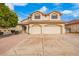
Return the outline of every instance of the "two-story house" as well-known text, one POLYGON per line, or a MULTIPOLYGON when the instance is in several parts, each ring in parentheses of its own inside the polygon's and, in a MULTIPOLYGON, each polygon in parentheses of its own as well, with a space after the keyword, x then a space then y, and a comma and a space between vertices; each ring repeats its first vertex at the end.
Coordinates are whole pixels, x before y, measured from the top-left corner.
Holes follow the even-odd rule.
POLYGON ((65 32, 65 28, 64 24, 61 20, 60 16, 62 15, 60 12, 54 11, 48 14, 43 14, 42 12, 38 11, 37 11, 33 13, 28 17, 29 18, 20 22, 21 25, 25 25, 26 27, 26 32, 30 34, 64 34, 65 32))

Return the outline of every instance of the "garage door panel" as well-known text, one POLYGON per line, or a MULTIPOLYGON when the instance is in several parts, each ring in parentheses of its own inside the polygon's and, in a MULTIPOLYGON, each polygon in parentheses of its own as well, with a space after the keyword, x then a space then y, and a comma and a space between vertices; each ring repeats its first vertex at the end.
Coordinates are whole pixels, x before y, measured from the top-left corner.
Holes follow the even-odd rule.
POLYGON ((29 30, 30 34, 41 34, 41 28, 39 27, 31 27, 29 30))
POLYGON ((29 32, 31 34, 61 34, 61 27, 56 25, 49 25, 42 27, 38 26, 30 27, 29 32))
POLYGON ((43 34, 60 34, 61 32, 61 28, 58 26, 45 26, 47 27, 43 27, 42 30, 43 34))

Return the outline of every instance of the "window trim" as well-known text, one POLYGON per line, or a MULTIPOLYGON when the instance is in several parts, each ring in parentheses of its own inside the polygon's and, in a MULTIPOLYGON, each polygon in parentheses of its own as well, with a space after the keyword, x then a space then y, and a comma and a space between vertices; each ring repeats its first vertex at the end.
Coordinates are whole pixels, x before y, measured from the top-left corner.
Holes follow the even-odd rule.
POLYGON ((56 14, 52 14, 51 17, 51 19, 57 19, 58 17, 58 15, 56 14))
POLYGON ((39 14, 35 14, 34 17, 34 19, 40 19, 41 17, 41 15, 39 14))

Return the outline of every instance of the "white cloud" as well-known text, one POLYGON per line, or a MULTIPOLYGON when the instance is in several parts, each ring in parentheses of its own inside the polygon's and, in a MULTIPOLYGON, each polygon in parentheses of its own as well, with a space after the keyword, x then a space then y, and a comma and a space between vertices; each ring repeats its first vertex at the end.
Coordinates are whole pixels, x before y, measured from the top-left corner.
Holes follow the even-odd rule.
POLYGON ((67 14, 71 14, 73 12, 70 10, 65 10, 60 13, 67 14))
POLYGON ((77 17, 78 15, 77 14, 73 14, 73 17, 77 17))
POLYGON ((4 4, 7 6, 12 10, 14 10, 14 5, 9 3, 4 4))
POLYGON ((21 17, 18 17, 19 20, 17 21, 21 21, 25 18, 21 17))
POLYGON ((79 17, 79 9, 75 10, 71 11, 73 10, 65 10, 60 13, 62 13, 68 15, 70 15, 76 18, 77 17, 79 17))
POLYGON ((38 11, 45 12, 49 9, 45 6, 44 6, 38 11))
POLYGON ((20 6, 24 6, 28 4, 26 3, 14 3, 13 5, 20 6))
POLYGON ((72 17, 79 17, 79 8, 78 10, 74 10, 72 15, 74 16, 72 17))
POLYGON ((7 6, 12 10, 14 10, 14 6, 24 6, 28 4, 25 3, 5 3, 6 7, 7 6))
POLYGON ((71 15, 73 15, 73 17, 79 17, 79 13, 75 13, 71 15))

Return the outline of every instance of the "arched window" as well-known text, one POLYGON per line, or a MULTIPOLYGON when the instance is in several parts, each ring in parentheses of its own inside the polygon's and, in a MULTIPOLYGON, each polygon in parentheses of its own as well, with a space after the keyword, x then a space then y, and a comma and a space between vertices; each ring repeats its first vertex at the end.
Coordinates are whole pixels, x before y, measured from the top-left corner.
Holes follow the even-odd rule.
POLYGON ((35 19, 40 19, 40 14, 35 14, 35 19))
POLYGON ((51 17, 51 19, 57 19, 58 18, 57 14, 52 14, 51 17))

